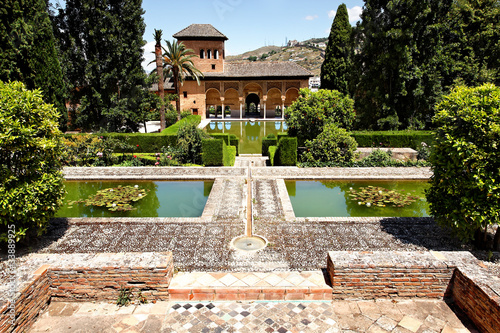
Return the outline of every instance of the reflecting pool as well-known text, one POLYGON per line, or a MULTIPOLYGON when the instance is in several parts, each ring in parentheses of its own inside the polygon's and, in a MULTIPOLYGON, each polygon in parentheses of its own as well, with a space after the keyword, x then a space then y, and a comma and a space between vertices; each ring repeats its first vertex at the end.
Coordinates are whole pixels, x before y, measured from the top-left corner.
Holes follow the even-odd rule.
POLYGON ((65 186, 67 193, 64 199, 64 203, 57 213, 55 217, 199 217, 202 213, 213 185, 213 181, 142 181, 65 181, 65 186), (74 204, 70 206, 68 203, 73 201, 85 199, 103 189, 117 187, 118 185, 125 186, 129 185, 132 186, 137 185, 141 188, 149 190, 148 194, 142 199, 132 204, 135 210, 123 212, 118 211, 114 212, 110 211, 104 207, 86 206, 83 204, 74 204))
POLYGON ((429 211, 424 192, 429 186, 428 182, 424 181, 285 181, 287 189, 296 217, 427 217, 429 211), (362 187, 366 187, 370 185, 405 193, 420 197, 416 201, 405 207, 383 207, 359 205, 357 200, 352 200, 349 193, 351 187, 356 190, 362 187))
POLYGON ((227 133, 236 135, 240 140, 240 153, 245 154, 260 154, 262 149, 262 138, 272 133, 276 135, 278 133, 287 131, 286 123, 282 121, 257 121, 253 122, 247 121, 211 121, 205 128, 208 133, 227 133))

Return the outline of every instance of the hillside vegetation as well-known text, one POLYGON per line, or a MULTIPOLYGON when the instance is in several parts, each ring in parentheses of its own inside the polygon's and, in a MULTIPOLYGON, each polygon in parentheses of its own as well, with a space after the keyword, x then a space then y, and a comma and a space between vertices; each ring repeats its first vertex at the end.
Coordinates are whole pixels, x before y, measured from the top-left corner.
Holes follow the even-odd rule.
POLYGON ((292 47, 266 46, 255 50, 246 52, 240 55, 231 56, 227 56, 226 60, 234 62, 263 61, 293 61, 310 71, 316 76, 320 75, 321 68, 324 58, 324 48, 319 48, 312 46, 307 46, 303 44, 313 42, 317 43, 325 40, 318 38, 313 40, 308 40, 300 43, 300 47, 299 45, 292 47))

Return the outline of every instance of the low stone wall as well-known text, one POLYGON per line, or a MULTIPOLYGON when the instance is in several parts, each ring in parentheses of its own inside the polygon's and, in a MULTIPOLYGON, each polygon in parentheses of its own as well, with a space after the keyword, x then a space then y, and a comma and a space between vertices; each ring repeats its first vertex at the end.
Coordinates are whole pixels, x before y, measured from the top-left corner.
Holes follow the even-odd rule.
POLYGON ((482 332, 487 332, 492 333, 500 331, 500 295, 495 292, 488 286, 482 286, 468 277, 459 270, 457 270, 454 275, 450 286, 452 296, 458 306, 460 307, 482 332))
POLYGON ((49 304, 50 300, 71 301, 117 301, 120 288, 132 288, 135 295, 139 292, 149 300, 168 300, 168 287, 173 276, 173 259, 171 251, 164 253, 123 253, 83 254, 46 254, 32 255, 24 267, 18 267, 19 288, 15 298, 15 320, 13 325, 10 315, 10 301, 0 304, 0 332, 22 332, 27 330, 36 320, 39 313, 49 304), (32 267, 39 267, 34 273, 32 267))
POLYGON ((470 253, 465 251, 417 252, 375 251, 371 252, 351 251, 328 252, 327 270, 333 287, 333 299, 367 299, 401 297, 441 298, 445 296, 452 298, 482 332, 489 333, 495 333, 500 332, 500 278, 491 271, 470 253))
POLYGON ((334 299, 372 299, 388 297, 415 297, 440 298, 444 296, 455 267, 451 267, 436 258, 429 252, 355 252, 333 251, 328 254, 327 270, 332 283, 334 299))

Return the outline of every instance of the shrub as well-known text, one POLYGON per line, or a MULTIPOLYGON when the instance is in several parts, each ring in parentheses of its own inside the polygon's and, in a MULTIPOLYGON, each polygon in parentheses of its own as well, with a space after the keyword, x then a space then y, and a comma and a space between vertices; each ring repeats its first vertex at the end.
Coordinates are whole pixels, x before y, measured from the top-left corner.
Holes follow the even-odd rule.
POLYGON ((269 156, 268 147, 271 146, 276 146, 278 141, 275 135, 273 134, 269 134, 267 137, 263 138, 262 143, 262 156, 269 156))
POLYGON ((202 164, 202 141, 204 138, 208 138, 208 134, 201 130, 197 128, 196 124, 192 122, 187 122, 182 124, 178 131, 177 136, 177 148, 179 152, 178 156, 178 160, 182 163, 202 164))
POLYGON ((205 166, 218 166, 223 165, 223 149, 226 143, 221 139, 204 139, 202 142, 202 161, 205 166))
POLYGON ((191 111, 187 110, 183 110, 180 115, 181 119, 183 119, 191 115, 192 115, 191 111))
POLYGON ((234 166, 236 154, 236 147, 224 144, 223 147, 223 165, 226 166, 234 166))
POLYGON ((44 103, 40 90, 29 91, 21 82, 4 83, 0 81, 0 203, 0 239, 9 242, 8 233, 14 232, 16 242, 32 234, 41 234, 46 230, 49 220, 55 213, 61 204, 64 194, 63 177, 60 171, 61 167, 60 157, 62 145, 61 140, 61 134, 58 128, 58 112, 53 106, 44 103))
POLYGON ((166 128, 167 128, 173 125, 177 122, 177 113, 174 107, 170 104, 169 103, 166 107, 165 118, 165 124, 166 128))
MULTIPOLYGON (((461 239, 465 241, 473 239, 480 245, 484 246, 487 226, 500 223, 500 211, 498 207, 500 199, 500 89, 491 84, 486 84, 476 88, 460 87, 454 88, 437 106, 437 112, 433 119, 434 124, 438 127, 436 133, 436 141, 430 156, 433 172, 430 182, 431 186, 427 194, 431 212, 440 224, 451 227, 461 239)), ((495 237, 497 250, 500 240, 500 227, 495 237)))
POLYGON ((187 123, 195 124, 197 126, 201 121, 201 116, 199 115, 189 115, 162 131, 161 134, 164 135, 172 134, 176 135, 180 127, 187 123))
POLYGON ((63 150, 61 155, 63 164, 70 166, 110 166, 115 164, 118 162, 118 158, 114 152, 124 152, 133 151, 133 147, 124 141, 120 140, 115 137, 107 135, 102 136, 87 134, 79 134, 77 135, 65 136, 62 138, 63 142, 63 150))
POLYGON ((357 147, 357 143, 345 129, 337 127, 335 124, 329 124, 325 126, 323 131, 313 140, 306 141, 307 152, 302 155, 302 161, 313 163, 320 162, 327 162, 340 163, 353 161, 355 156, 355 151, 357 147))
POLYGON ((297 162, 297 137, 284 137, 279 141, 275 155, 274 159, 275 165, 284 166, 296 166, 297 162))
POLYGON ((269 159, 271 166, 274 166, 275 164, 275 155, 278 147, 276 146, 270 146, 268 150, 269 152, 269 159))
POLYGON ((277 134, 277 141, 279 142, 282 138, 290 136, 288 134, 288 132, 281 132, 277 134))
POLYGON ((235 135, 234 134, 230 134, 229 141, 230 139, 230 145, 235 147, 236 149, 236 156, 239 156, 240 144, 239 138, 235 135))
POLYGON ((353 123, 355 116, 353 107, 355 102, 347 96, 335 90, 320 90, 316 92, 312 92, 308 89, 301 89, 297 99, 285 112, 285 118, 287 119, 288 133, 292 136, 298 137, 300 145, 307 140, 312 140, 322 132, 324 126, 329 123, 335 123, 344 128, 350 129, 353 123))
POLYGON ((427 146, 431 146, 433 144, 435 136, 431 131, 355 131, 351 133, 358 144, 358 147, 383 147, 402 148, 406 147, 414 149, 420 148, 423 141, 427 146))

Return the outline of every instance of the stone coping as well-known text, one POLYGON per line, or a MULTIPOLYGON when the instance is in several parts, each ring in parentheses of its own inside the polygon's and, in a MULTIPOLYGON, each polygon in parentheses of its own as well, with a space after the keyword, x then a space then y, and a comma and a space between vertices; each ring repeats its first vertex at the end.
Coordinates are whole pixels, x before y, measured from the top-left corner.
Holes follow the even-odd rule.
MULTIPOLYGON (((63 174, 66 180, 134 180, 208 180, 220 177, 247 177, 248 168, 232 167, 64 167, 63 174)), ((354 179, 363 180, 427 180, 433 175, 430 167, 405 167, 341 168, 309 168, 287 167, 252 167, 252 178, 308 179, 315 179, 350 180, 354 179)))

